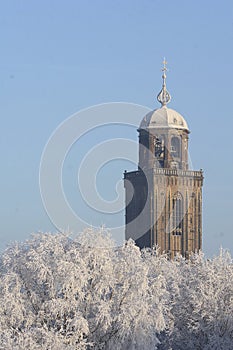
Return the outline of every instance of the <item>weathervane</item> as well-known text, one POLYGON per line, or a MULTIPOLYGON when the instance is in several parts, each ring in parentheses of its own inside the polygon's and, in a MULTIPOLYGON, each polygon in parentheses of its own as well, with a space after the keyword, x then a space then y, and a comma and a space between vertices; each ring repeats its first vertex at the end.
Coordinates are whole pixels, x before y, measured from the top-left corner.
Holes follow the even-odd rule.
POLYGON ((162 89, 159 93, 157 97, 157 99, 161 104, 162 106, 166 106, 170 101, 171 100, 171 96, 167 90, 166 87, 166 78, 167 66, 166 68, 167 62, 165 58, 164 57, 163 64, 163 70, 162 68, 163 76, 162 74, 163 84, 162 89))

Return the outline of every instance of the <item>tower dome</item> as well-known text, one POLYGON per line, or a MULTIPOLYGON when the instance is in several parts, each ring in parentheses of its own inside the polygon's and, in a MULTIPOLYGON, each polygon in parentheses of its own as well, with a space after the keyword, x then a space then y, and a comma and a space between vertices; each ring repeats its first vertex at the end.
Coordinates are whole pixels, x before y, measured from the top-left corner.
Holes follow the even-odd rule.
POLYGON ((189 132, 189 129, 187 123, 181 114, 174 110, 169 108, 165 105, 160 108, 152 111, 147 114, 142 120, 139 129, 164 128, 163 129, 169 128, 170 129, 174 128, 175 129, 180 129, 185 130, 189 132))

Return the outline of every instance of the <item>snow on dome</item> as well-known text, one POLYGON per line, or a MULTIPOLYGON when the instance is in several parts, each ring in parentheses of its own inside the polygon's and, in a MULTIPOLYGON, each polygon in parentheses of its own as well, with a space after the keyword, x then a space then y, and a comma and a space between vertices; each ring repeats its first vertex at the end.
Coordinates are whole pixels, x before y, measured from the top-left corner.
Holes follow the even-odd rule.
POLYGON ((141 122, 139 129, 161 128, 170 128, 187 130, 189 133, 189 129, 187 123, 181 114, 180 114, 174 110, 166 107, 167 106, 163 106, 163 107, 148 113, 143 119, 141 122))

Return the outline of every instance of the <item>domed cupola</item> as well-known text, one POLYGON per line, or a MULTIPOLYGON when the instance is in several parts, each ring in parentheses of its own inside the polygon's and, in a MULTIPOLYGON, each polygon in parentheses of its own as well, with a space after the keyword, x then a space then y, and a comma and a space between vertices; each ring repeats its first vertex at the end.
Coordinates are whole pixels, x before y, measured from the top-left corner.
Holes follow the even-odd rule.
POLYGON ((162 88, 157 97, 157 99, 161 104, 161 108, 149 112, 142 120, 138 129, 139 135, 139 167, 143 169, 156 167, 181 169, 186 170, 188 169, 188 135, 190 132, 187 123, 182 115, 176 111, 167 107, 167 104, 171 101, 171 96, 166 87, 166 73, 167 69, 166 67, 167 61, 163 61, 164 66, 162 70, 163 72, 162 78, 163 82, 162 88))
POLYGON ((142 120, 139 129, 144 129, 163 128, 170 128, 186 130, 189 133, 189 129, 187 123, 181 114, 180 114, 176 111, 166 107, 168 106, 163 106, 162 108, 154 110, 148 113, 142 120))

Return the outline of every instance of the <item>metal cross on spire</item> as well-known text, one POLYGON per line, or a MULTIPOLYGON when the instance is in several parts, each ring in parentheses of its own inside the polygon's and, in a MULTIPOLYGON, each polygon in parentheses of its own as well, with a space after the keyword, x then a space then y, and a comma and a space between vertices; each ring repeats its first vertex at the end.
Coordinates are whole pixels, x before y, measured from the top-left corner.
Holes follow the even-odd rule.
POLYGON ((157 97, 157 99, 161 104, 162 106, 166 106, 170 101, 171 100, 171 96, 167 90, 166 87, 166 78, 167 66, 166 68, 167 62, 165 58, 164 57, 163 64, 163 70, 162 68, 163 76, 162 74, 163 84, 162 89, 159 93, 157 97))
POLYGON ((166 66, 168 62, 167 62, 165 58, 164 58, 163 62, 161 63, 163 63, 163 67, 162 71, 165 72, 168 70, 166 66))

